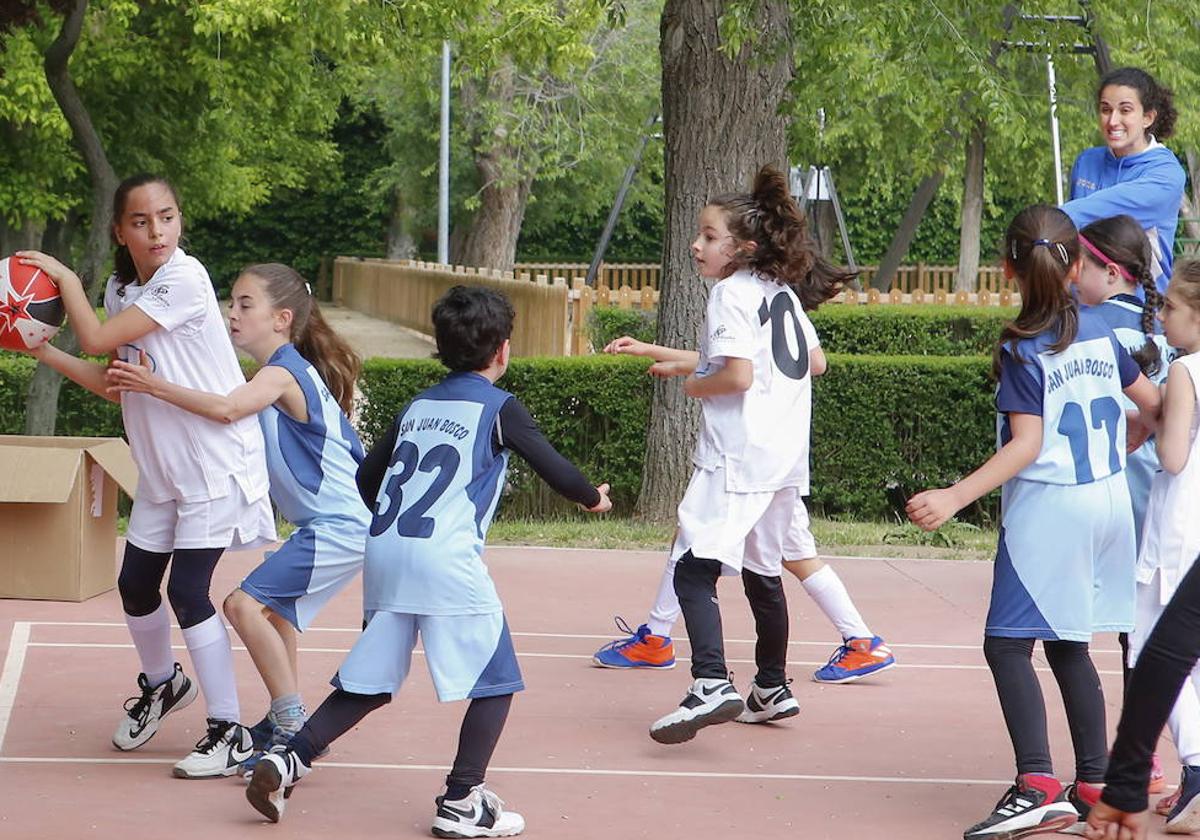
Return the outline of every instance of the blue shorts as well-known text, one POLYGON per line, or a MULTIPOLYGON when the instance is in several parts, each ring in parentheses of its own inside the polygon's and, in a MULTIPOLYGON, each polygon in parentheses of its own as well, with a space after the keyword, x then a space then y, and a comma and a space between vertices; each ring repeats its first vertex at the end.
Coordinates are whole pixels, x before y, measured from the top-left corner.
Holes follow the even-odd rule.
POLYGON ((278 550, 266 554, 264 561, 243 580, 240 588, 257 601, 286 619, 301 631, 307 629, 325 604, 362 571, 366 534, 366 529, 357 523, 314 523, 297 529, 278 550))
POLYGON ((396 693, 410 671, 412 653, 419 635, 431 677, 441 702, 509 694, 525 689, 506 620, 502 612, 466 615, 427 615, 377 611, 367 615, 368 624, 331 681, 336 688, 359 694, 396 693))

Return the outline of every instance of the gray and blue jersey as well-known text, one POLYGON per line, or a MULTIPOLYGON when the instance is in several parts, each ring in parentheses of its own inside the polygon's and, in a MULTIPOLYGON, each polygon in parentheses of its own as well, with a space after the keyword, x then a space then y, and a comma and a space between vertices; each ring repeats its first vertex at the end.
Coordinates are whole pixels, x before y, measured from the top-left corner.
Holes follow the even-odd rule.
POLYGON ((304 631, 324 604, 361 570, 370 514, 359 495, 354 476, 364 454, 360 440, 316 369, 290 344, 285 344, 273 354, 266 364, 285 368, 295 379, 304 395, 307 418, 303 423, 272 405, 260 411, 259 420, 265 441, 271 496, 281 516, 298 527, 286 542, 245 579, 240 588, 304 631))

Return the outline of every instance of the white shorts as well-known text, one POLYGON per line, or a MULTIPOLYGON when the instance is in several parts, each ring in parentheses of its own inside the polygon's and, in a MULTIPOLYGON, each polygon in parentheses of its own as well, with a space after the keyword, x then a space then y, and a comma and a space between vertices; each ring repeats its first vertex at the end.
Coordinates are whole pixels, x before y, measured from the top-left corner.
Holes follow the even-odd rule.
POLYGON ((410 672, 412 654, 419 635, 431 677, 440 702, 510 694, 524 689, 524 685, 506 621, 503 612, 463 615, 420 615, 376 610, 367 616, 368 623, 330 683, 337 688, 357 694, 396 693, 410 672))
POLYGON ((235 550, 259 547, 276 541, 275 520, 269 498, 266 494, 255 500, 249 500, 231 477, 231 491, 222 498, 196 502, 134 500, 126 534, 127 541, 147 551, 165 553, 175 549, 224 548, 235 550))
POLYGON ((809 530, 809 518, 798 487, 788 487, 773 491, 735 493, 726 491, 724 469, 708 470, 695 469, 678 511, 678 529, 671 555, 672 562, 690 550, 694 556, 715 559, 722 563, 726 574, 738 574, 743 567, 763 576, 779 576, 782 572, 782 559, 804 559, 816 556, 815 542, 809 530))

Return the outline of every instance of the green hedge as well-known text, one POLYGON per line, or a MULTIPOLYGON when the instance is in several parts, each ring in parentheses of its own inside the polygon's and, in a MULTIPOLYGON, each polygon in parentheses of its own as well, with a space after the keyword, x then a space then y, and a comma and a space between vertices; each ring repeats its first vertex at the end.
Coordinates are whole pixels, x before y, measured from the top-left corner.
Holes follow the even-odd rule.
POLYGON ((850 306, 834 304, 824 306, 809 315, 826 352, 868 355, 966 356, 991 354, 1004 324, 1015 317, 1017 310, 1013 308, 919 305, 894 305, 850 306))
MULTIPOLYGON (((813 431, 813 506, 818 513, 876 519, 900 515, 904 499, 920 489, 951 483, 984 461, 994 448, 994 419, 988 357, 868 357, 836 354, 830 357, 830 369, 815 384, 813 431)), ((628 514, 636 500, 640 485, 651 394, 646 360, 622 356, 591 356, 561 359, 516 359, 499 384, 521 398, 550 440, 595 480, 610 481, 617 509, 628 514)), ((445 370, 434 360, 370 360, 366 361, 359 383, 366 399, 358 422, 365 444, 385 433, 393 418, 417 392, 441 379, 445 370)), ((61 393, 58 434, 119 436, 122 432, 118 407, 68 383, 61 393)), ((501 508, 506 515, 540 515, 572 509, 532 475, 523 461, 513 458, 510 470, 510 490, 501 508)), ((24 395, 34 365, 31 359, 4 354, 0 356, 0 432, 21 433, 24 395)), ((968 514, 976 520, 995 514, 994 497, 968 514)))
POLYGON ((594 348, 599 351, 611 341, 623 335, 629 335, 644 342, 654 342, 656 337, 657 311, 647 311, 614 307, 595 307, 589 313, 589 337, 594 348))

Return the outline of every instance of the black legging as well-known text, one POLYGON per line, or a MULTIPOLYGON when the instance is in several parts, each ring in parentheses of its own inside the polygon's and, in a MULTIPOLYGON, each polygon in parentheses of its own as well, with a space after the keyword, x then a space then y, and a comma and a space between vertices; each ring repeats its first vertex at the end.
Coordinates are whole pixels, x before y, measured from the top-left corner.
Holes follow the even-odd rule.
POLYGON ((216 613, 210 597, 211 580, 217 563, 224 552, 225 548, 177 549, 172 552, 151 552, 127 542, 121 569, 118 578, 118 588, 125 613, 131 616, 144 616, 156 611, 161 603, 161 585, 168 563, 172 566, 167 586, 168 598, 181 628, 188 628, 205 621, 216 613))
POLYGON ((1148 806, 1147 791, 1152 753, 1181 690, 1200 657, 1200 558, 1183 578, 1148 638, 1132 671, 1101 797, 1105 802, 1122 811, 1133 812, 1146 810, 1148 806))
MULTIPOLYGON (((1044 700, 1032 662, 1034 639, 985 636, 984 654, 993 675, 1002 710, 1013 745, 1018 773, 1053 774, 1044 700)), ((1098 784, 1103 780, 1106 764, 1106 738, 1104 701, 1100 680, 1090 657, 1087 643, 1049 640, 1043 642, 1044 651, 1063 698, 1076 759, 1075 779, 1098 784)))

